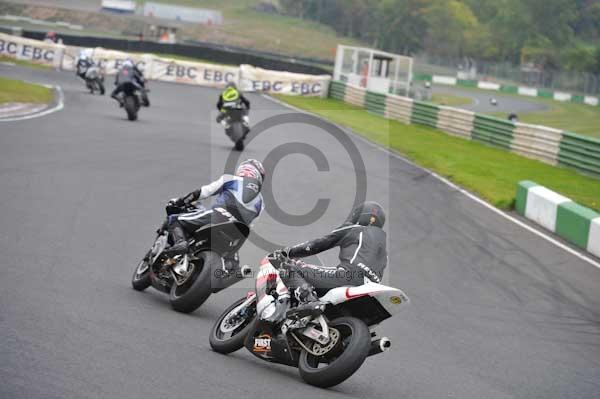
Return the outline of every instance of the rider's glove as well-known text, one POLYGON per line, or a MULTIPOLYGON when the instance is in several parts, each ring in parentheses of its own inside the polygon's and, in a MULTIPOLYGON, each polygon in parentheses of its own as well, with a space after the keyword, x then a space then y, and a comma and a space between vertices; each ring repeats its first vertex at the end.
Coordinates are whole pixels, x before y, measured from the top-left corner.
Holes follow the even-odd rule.
POLYGON ((177 206, 177 207, 181 207, 186 204, 183 198, 173 198, 168 201, 169 206, 170 205, 177 206))

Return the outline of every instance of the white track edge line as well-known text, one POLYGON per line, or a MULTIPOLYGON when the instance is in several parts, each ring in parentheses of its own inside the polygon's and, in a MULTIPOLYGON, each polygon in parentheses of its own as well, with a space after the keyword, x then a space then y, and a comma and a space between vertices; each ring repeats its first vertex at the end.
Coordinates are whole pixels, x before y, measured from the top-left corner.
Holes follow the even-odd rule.
POLYGON ((467 197, 489 209, 495 213, 542 238, 586 262, 600 269, 600 263, 589 257, 575 250, 543 232, 528 225, 492 205, 484 200, 462 188, 445 178, 411 161, 397 153, 372 142, 349 129, 332 122, 323 117, 301 109, 291 105, 263 93, 262 96, 278 104, 302 113, 312 115, 329 123, 333 124, 339 128, 351 134, 365 143, 406 163, 414 167, 424 171, 467 197))
MULTIPOLYGON (((64 107, 64 95, 61 86, 50 86, 56 90, 58 94, 58 100, 57 104, 53 107, 40 112, 35 113, 18 117, 0 118, 0 122, 8 122, 26 120, 35 118, 43 116, 62 110, 64 107)), ((42 86, 48 87, 48 85, 44 85, 42 86)))

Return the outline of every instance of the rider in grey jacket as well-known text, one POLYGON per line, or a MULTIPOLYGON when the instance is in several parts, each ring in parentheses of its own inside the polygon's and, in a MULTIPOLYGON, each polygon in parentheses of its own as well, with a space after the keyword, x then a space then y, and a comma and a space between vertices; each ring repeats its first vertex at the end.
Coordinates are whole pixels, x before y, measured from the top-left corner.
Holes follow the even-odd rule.
MULTIPOLYGON (((205 225, 222 219, 224 214, 228 214, 238 220, 250 226, 259 216, 264 207, 262 195, 260 193, 265 173, 263 165, 258 160, 250 159, 242 162, 238 167, 234 175, 224 175, 215 181, 196 190, 183 197, 171 200, 175 205, 180 206, 210 197, 217 196, 210 210, 200 206, 193 212, 168 216, 168 229, 170 233, 173 245, 165 250, 168 255, 173 256, 187 252, 188 247, 187 234, 192 232, 205 225)), ((236 254, 234 259, 230 259, 237 267, 238 259, 236 254)))

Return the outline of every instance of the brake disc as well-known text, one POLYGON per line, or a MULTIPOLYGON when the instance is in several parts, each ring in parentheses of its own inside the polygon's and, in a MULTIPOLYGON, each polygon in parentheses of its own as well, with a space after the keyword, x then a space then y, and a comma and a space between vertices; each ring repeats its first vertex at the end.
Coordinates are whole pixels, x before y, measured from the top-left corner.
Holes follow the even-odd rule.
POLYGON ((333 328, 329 328, 329 337, 330 339, 328 343, 324 345, 319 344, 318 342, 314 342, 312 347, 312 351, 314 355, 319 356, 326 354, 332 350, 339 341, 340 335, 339 331, 333 328))

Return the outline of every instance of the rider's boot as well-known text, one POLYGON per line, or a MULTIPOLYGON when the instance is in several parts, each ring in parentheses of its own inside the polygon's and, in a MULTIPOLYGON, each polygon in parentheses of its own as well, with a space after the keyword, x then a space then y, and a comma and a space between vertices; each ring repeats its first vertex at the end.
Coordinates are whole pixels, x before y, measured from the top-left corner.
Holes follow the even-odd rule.
POLYGON ((314 290, 313 286, 307 283, 304 283, 294 290, 294 295, 298 302, 297 306, 289 311, 287 315, 288 317, 292 316, 303 317, 311 315, 316 315, 322 311, 322 306, 323 306, 314 290))
POLYGON ((120 107, 122 108, 124 106, 124 102, 123 102, 122 98, 117 95, 113 93, 111 94, 111 98, 115 99, 119 104, 120 107))
POLYGON ((186 236, 184 231, 182 227, 175 224, 170 226, 170 230, 171 236, 173 240, 173 245, 165 249, 164 252, 167 256, 172 257, 177 255, 181 255, 186 253, 188 249, 188 244, 186 236))

